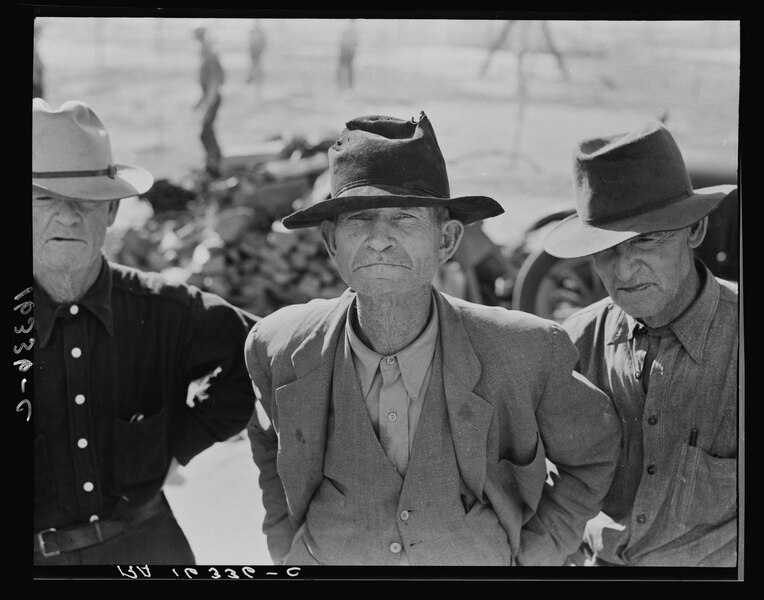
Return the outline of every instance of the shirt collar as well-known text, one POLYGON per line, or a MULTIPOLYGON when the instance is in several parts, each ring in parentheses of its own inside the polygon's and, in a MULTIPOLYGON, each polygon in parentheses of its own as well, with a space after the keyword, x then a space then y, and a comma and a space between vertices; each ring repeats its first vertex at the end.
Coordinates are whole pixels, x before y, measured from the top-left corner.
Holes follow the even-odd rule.
POLYGON ((40 346, 45 348, 50 338, 55 322, 57 318, 69 315, 69 308, 75 304, 88 310, 101 321, 110 336, 113 337, 113 314, 111 302, 112 278, 111 270, 105 257, 103 256, 101 269, 95 282, 78 302, 70 303, 56 303, 43 288, 35 283, 34 289, 35 307, 35 324, 39 337, 40 346))
MULTIPOLYGON (((401 371, 401 378, 409 396, 413 399, 417 399, 434 354, 438 331, 439 322, 437 306, 433 295, 431 306, 430 320, 424 330, 409 346, 394 354, 401 371)), ((371 349, 363 343, 354 330, 355 300, 348 307, 348 317, 346 321, 346 337, 353 353, 357 358, 359 383, 364 397, 368 394, 381 361, 387 358, 371 349)))
MULTIPOLYGON (((701 291, 685 311, 670 323, 667 327, 676 337, 695 361, 701 362, 707 336, 717 308, 720 296, 720 285, 714 276, 703 263, 698 260, 696 264, 702 280, 701 291)), ((639 321, 618 308, 619 314, 616 320, 610 343, 613 344, 631 340, 638 331, 648 329, 639 321)))

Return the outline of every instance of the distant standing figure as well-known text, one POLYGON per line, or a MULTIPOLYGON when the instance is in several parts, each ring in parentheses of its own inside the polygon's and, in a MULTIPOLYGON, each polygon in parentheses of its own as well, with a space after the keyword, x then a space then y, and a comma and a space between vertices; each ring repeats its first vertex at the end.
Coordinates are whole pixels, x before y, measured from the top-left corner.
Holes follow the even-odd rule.
POLYGON ((203 94, 193 110, 203 109, 203 115, 201 133, 200 137, 206 153, 206 169, 209 174, 215 176, 219 175, 220 162, 222 154, 214 132, 214 124, 222 99, 221 90, 225 77, 224 70, 211 41, 207 35, 206 28, 199 27, 194 30, 194 35, 201 45, 200 82, 203 94))
POLYGON ((246 82, 255 84, 257 93, 259 96, 264 80, 264 72, 262 64, 262 56, 267 45, 266 35, 259 21, 256 19, 249 33, 249 41, 248 45, 250 60, 249 70, 246 82))
POLYGON ((354 85, 354 81, 353 64, 357 48, 357 34, 355 26, 355 21, 351 20, 346 28, 342 33, 340 40, 338 70, 337 81, 339 90, 351 90, 354 85))
POLYGON ((35 23, 34 28, 33 57, 33 98, 37 97, 44 98, 44 67, 36 46, 41 33, 41 28, 39 24, 35 23))

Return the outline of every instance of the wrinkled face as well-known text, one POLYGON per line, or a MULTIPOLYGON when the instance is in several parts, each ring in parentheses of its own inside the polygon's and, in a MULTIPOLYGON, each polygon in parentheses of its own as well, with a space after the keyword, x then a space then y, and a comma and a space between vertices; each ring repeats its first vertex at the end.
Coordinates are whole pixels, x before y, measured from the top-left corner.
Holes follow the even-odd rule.
POLYGON ((595 267, 610 297, 626 312, 632 316, 654 326, 666 324, 684 310, 694 296, 695 289, 689 289, 694 261, 693 249, 699 245, 705 235, 706 219, 700 223, 680 230, 654 232, 637 236, 594 255, 595 267))
POLYGON ((430 285, 439 265, 447 260, 455 251, 461 238, 464 226, 458 221, 438 218, 438 210, 428 207, 392 207, 354 211, 340 214, 335 221, 325 221, 322 225, 322 234, 328 251, 345 282, 361 295, 378 296, 390 293, 404 293, 409 290, 430 285))
POLYGON ((40 268, 63 270, 80 270, 99 262, 107 228, 114 222, 119 201, 85 201, 69 200, 33 189, 33 263, 35 272, 40 268))

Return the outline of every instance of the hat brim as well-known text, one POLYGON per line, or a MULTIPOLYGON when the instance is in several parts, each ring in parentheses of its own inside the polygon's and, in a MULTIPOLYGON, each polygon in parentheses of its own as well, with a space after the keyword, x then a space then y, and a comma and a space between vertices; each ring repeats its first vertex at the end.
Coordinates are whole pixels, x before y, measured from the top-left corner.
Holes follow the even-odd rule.
POLYGON ((466 225, 504 213, 502 206, 494 199, 484 196, 466 196, 454 198, 438 198, 423 196, 399 195, 362 195, 360 196, 343 196, 322 201, 306 208, 294 212, 283 219, 282 224, 288 229, 306 228, 320 225, 322 221, 333 218, 339 214, 356 210, 395 207, 443 207, 448 209, 451 218, 457 219, 466 225))
POLYGON ((152 187, 154 180, 150 172, 140 166, 117 164, 115 176, 62 177, 50 178, 32 178, 32 186, 39 190, 53 193, 58 196, 76 200, 103 201, 115 200, 139 195, 146 192, 152 187))
POLYGON ((689 226, 698 221, 715 209, 724 199, 737 190, 736 185, 720 185, 697 190, 688 198, 653 211, 600 226, 593 226, 580 220, 576 213, 562 220, 547 233, 543 245, 546 252, 559 258, 576 258, 591 255, 616 245, 638 235, 651 232, 674 230, 689 226))

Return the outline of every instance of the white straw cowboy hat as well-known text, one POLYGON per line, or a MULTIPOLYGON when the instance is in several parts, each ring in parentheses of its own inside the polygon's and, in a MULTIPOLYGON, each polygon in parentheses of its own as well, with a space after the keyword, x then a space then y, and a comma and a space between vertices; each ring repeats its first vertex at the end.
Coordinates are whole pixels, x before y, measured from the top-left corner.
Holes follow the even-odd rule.
POLYGON ((76 200, 114 200, 143 194, 153 186, 153 177, 147 170, 137 166, 114 163, 108 132, 91 107, 80 101, 67 101, 54 111, 42 98, 34 98, 33 102, 32 177, 33 189, 76 200))
POLYGON ((692 225, 714 210, 728 195, 738 188, 733 185, 721 185, 694 190, 680 150, 669 131, 658 121, 648 123, 629 133, 585 140, 579 144, 574 156, 574 186, 576 194, 576 213, 562 221, 549 231, 544 242, 546 252, 561 259, 591 255, 641 234, 657 231, 674 230, 692 225))
POLYGON ((387 116, 375 115, 359 117, 348 122, 337 141, 328 151, 330 177, 331 197, 314 205, 296 211, 282 220, 283 225, 289 229, 319 226, 323 220, 333 218, 340 213, 354 210, 389 207, 430 206, 447 208, 451 218, 459 219, 466 225, 501 214, 505 211, 496 200, 485 196, 451 197, 445 162, 429 119, 422 111, 419 119, 404 120, 387 116))

